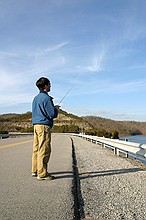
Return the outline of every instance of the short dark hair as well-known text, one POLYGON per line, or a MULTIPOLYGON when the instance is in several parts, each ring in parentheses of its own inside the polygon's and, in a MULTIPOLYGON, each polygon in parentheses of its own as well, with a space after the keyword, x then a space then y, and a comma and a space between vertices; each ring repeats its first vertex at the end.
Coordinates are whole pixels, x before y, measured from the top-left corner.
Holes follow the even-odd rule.
POLYGON ((48 78, 42 77, 41 78, 37 80, 36 85, 39 89, 44 89, 45 85, 47 85, 51 82, 50 81, 48 78))

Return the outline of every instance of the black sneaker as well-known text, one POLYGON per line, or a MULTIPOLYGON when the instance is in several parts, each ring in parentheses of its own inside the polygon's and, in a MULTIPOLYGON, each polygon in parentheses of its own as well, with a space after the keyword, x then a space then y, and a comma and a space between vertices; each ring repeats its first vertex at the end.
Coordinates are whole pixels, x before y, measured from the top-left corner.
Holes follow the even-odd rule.
POLYGON ((32 175, 32 177, 37 177, 37 173, 35 172, 33 172, 32 175))

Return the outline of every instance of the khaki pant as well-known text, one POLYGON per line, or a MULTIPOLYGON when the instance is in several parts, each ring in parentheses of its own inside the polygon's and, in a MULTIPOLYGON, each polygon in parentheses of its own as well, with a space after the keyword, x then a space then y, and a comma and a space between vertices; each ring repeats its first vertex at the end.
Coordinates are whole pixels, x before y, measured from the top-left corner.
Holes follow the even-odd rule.
POLYGON ((34 125, 34 141, 33 145, 32 162, 32 173, 34 173, 36 172, 38 176, 42 177, 46 176, 47 172, 47 164, 48 164, 51 152, 51 129, 49 126, 45 125, 41 125, 37 124, 39 125, 34 125))

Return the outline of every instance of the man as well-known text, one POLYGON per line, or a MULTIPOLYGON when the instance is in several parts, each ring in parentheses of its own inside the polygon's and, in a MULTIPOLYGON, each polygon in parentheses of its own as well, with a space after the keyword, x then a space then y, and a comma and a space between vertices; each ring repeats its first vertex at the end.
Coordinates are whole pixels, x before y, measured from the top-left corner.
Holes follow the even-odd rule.
POLYGON ((51 129, 53 125, 53 119, 57 117, 58 115, 58 111, 59 107, 58 105, 54 106, 53 102, 52 97, 48 95, 48 92, 50 92, 51 84, 50 85, 50 80, 44 77, 42 77, 36 82, 36 86, 37 86, 39 90, 39 94, 38 95, 34 97, 32 105, 32 122, 34 126, 34 141, 33 145, 32 162, 32 175, 33 177, 37 177, 38 180, 51 180, 55 178, 49 174, 47 170, 47 167, 49 160, 51 152, 51 129))

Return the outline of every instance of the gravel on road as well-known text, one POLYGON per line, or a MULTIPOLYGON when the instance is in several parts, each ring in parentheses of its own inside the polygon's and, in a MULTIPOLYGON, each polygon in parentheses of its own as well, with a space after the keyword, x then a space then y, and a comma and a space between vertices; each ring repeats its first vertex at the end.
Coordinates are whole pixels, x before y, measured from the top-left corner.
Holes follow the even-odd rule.
POLYGON ((90 220, 90 219, 107 220, 146 220, 146 171, 145 166, 133 160, 128 159, 116 156, 112 152, 97 145, 89 142, 78 137, 72 137, 73 140, 77 162, 77 166, 79 175, 80 188, 81 194, 81 207, 82 212, 80 218, 90 220))

